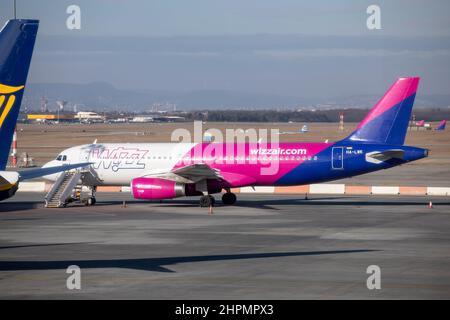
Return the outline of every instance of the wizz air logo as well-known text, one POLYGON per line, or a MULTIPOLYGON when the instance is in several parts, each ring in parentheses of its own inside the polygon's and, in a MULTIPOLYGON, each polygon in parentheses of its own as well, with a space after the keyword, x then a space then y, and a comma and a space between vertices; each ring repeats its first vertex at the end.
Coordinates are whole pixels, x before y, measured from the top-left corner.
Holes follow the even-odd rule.
POLYGON ((271 149, 264 148, 261 148, 257 149, 251 149, 250 152, 251 155, 270 155, 268 156, 277 155, 307 155, 308 152, 307 149, 293 149, 269 148, 271 149))
POLYGON ((91 150, 89 160, 93 162, 92 167, 95 169, 103 168, 104 169, 110 169, 115 172, 122 169, 145 169, 145 157, 149 150, 143 150, 136 148, 131 148, 119 147, 111 149, 107 148, 95 148, 91 150))
POLYGON ((16 87, 0 84, 0 108, 1 112, 0 119, 0 128, 2 127, 4 122, 12 108, 14 104, 16 99, 16 95, 13 94, 17 92, 24 88, 24 86, 16 86, 16 87))

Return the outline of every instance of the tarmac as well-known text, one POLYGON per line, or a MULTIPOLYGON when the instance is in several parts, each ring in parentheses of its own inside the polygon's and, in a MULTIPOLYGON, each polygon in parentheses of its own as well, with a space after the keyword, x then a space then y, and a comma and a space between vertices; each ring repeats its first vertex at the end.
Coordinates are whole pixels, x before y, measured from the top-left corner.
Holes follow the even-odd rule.
POLYGON ((198 207, 196 198, 184 198, 161 202, 143 202, 134 200, 127 193, 101 193, 97 195, 98 204, 92 207, 78 206, 56 209, 44 209, 43 193, 20 193, 0 204, 0 299, 311 299, 450 299, 450 198, 418 196, 338 196, 316 195, 306 199, 293 195, 273 195, 239 194, 236 206, 222 206, 220 200, 210 215, 207 209, 198 207), (66 271, 71 264, 81 268, 81 289, 68 290, 66 283, 69 275, 66 271), (367 268, 373 265, 380 267, 380 289, 369 290, 367 268), (427 206, 433 200, 433 209, 427 206))

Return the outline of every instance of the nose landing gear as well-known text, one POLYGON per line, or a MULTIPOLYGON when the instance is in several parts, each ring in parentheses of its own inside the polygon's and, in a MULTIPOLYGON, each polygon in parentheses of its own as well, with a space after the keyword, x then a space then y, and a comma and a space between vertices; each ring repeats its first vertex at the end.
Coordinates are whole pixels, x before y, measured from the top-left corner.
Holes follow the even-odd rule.
POLYGON ((96 198, 95 197, 91 197, 86 200, 86 205, 89 206, 95 205, 96 201, 96 198))
POLYGON ((96 199, 95 195, 97 187, 96 186, 92 186, 94 187, 91 187, 91 196, 89 198, 85 199, 85 202, 84 202, 86 206, 92 206, 96 204, 96 199))

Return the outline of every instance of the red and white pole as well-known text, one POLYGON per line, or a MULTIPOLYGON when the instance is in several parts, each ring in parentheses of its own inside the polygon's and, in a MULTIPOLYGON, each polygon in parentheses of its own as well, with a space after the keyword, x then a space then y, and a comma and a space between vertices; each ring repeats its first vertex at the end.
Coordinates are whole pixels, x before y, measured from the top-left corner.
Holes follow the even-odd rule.
POLYGON ((11 153, 12 159, 12 166, 15 167, 17 166, 17 133, 16 128, 14 131, 12 145, 12 155, 11 153))
POLYGON ((344 113, 340 113, 340 117, 339 115, 340 120, 339 125, 339 129, 340 131, 344 131, 344 113))

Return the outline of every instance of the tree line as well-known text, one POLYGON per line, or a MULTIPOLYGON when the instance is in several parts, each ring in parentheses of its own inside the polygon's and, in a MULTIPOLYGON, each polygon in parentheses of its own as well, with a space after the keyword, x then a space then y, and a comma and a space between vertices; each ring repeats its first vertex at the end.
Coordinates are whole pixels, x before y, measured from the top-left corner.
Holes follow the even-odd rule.
MULTIPOLYGON (((290 122, 339 122, 340 118, 340 114, 344 114, 344 122, 359 122, 366 116, 369 110, 365 109, 334 109, 330 110, 316 110, 296 111, 256 110, 216 110, 192 111, 182 114, 188 122, 196 120, 216 122, 290 122)), ((417 109, 413 113, 416 120, 435 121, 439 121, 445 119, 450 119, 450 109, 417 109)))

